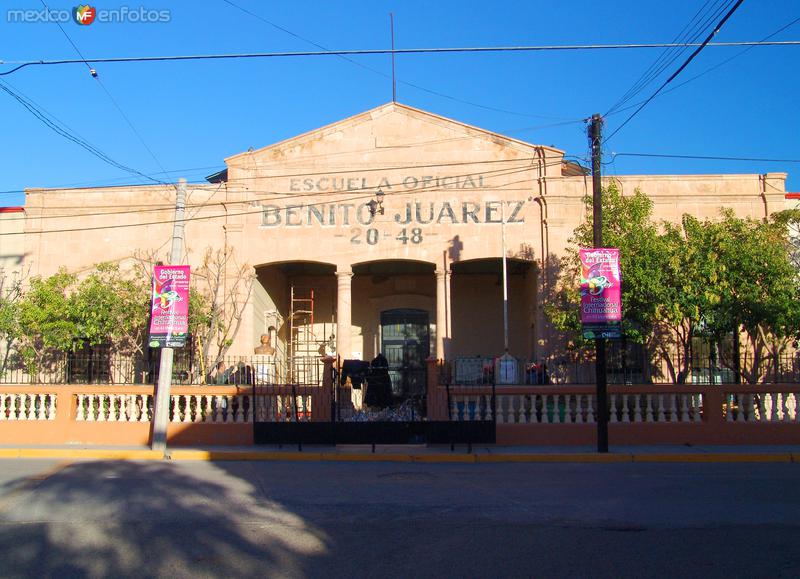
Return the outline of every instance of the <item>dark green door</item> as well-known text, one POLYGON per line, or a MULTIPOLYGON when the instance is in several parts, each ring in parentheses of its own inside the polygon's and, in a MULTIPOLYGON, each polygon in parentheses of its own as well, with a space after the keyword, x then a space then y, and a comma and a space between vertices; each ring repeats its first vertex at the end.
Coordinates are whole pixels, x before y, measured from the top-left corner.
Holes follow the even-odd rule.
POLYGON ((412 309, 397 309, 381 312, 381 348, 388 361, 393 395, 398 402, 411 398, 424 399, 426 392, 426 360, 429 356, 430 349, 429 326, 429 317, 427 311, 412 309))

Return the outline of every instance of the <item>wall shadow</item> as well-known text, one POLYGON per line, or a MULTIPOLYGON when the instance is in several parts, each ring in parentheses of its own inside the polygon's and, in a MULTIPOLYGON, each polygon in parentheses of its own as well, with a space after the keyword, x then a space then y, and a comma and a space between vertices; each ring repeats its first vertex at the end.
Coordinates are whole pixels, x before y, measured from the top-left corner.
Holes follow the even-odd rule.
POLYGON ((3 483, 0 507, 0 572, 3 577, 44 577, 262 576, 305 576, 313 558, 327 553, 330 543, 328 536, 262 493, 256 479, 248 481, 246 463, 226 464, 150 462, 98 461, 73 463, 53 469, 40 478, 23 477, 3 483), (280 533, 289 526, 293 533, 280 533))

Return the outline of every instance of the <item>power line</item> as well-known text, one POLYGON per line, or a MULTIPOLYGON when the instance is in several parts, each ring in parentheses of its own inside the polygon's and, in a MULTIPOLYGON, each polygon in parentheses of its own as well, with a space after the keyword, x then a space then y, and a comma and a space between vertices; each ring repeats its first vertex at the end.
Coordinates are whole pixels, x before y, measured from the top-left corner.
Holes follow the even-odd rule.
MULTIPOLYGON (((609 110, 604 117, 634 97, 643 90, 668 67, 685 52, 686 47, 664 49, 658 57, 642 74, 626 92, 609 110)), ((709 7, 711 0, 707 0, 697 11, 679 33, 673 38, 672 42, 682 42, 693 41, 722 13, 722 8, 718 7, 714 13, 713 5, 709 7), (706 20, 702 21, 705 16, 706 20)))
POLYGON ((271 58, 313 57, 318 56, 360 55, 415 54, 480 53, 513 52, 605 50, 648 49, 676 47, 707 47, 768 46, 793 46, 800 45, 800 39, 789 41, 747 41, 708 43, 650 43, 626 44, 557 45, 510 46, 488 47, 407 48, 403 49, 371 49, 315 51, 245 53, 119 57, 76 59, 13 61, 0 61, 0 64, 18 64, 13 69, 0 73, 0 76, 6 76, 28 66, 45 66, 94 63, 121 63, 144 62, 184 61, 271 58))
POLYGON ((714 156, 690 155, 670 154, 642 153, 612 152, 612 160, 619 156, 661 158, 691 159, 702 160, 746 161, 753 162, 765 162, 788 163, 800 163, 800 159, 788 159, 770 158, 748 157, 714 156))
MULTIPOLYGON (((160 205, 157 207, 149 206, 144 209, 139 206, 135 209, 122 211, 93 213, 81 213, 66 215, 40 215, 6 219, 6 221, 96 217, 137 213, 166 211, 174 207, 169 205, 160 205)), ((331 197, 365 190, 358 188, 331 191, 317 191, 301 193, 249 190, 250 194, 272 194, 281 196, 269 198, 270 202, 289 199, 295 200, 307 197, 331 197)), ((463 178, 479 176, 498 177, 536 169, 538 165, 527 165, 522 167, 506 167, 490 171, 485 171, 449 176, 455 178, 463 178)), ((247 204, 265 201, 262 199, 251 198, 242 200, 195 204, 186 206, 201 209, 207 207, 247 204)), ((437 190, 442 188, 432 183, 430 187, 421 187, 409 191, 397 192, 389 191, 387 195, 410 194, 425 190, 437 190)), ((385 187, 390 188, 402 186, 402 182, 386 183, 385 187)), ((559 165, 561 161, 546 163, 543 167, 559 165)), ((219 191, 221 185, 211 192, 212 197, 219 191)), ((371 197, 375 192, 364 193, 363 197, 371 197)), ((61 207, 58 209, 71 209, 71 207, 61 207)), ((309 205, 317 205, 315 202, 309 205)))
POLYGON ((735 5, 729 10, 716 26, 713 31, 709 34, 701 45, 697 47, 678 69, 646 100, 619 126, 605 139, 606 143, 626 125, 650 102, 656 97, 661 90, 665 87, 684 70, 695 57, 709 44, 711 39, 716 35, 725 23, 733 14, 737 10, 744 0, 737 0, 735 5))
MULTIPOLYGON (((171 224, 175 222, 175 219, 169 220, 138 223, 122 224, 53 230, 43 230, 34 233, 36 234, 82 232, 100 230, 106 230, 124 228, 171 224)), ((198 221, 259 214, 263 214, 263 207, 257 210, 234 213, 227 213, 185 218, 181 221, 198 221)), ((393 196, 401 196, 417 194, 427 191, 438 190, 436 186, 418 188, 413 190, 389 193, 393 196)), ((338 202, 355 201, 374 197, 374 191, 369 192, 338 200, 338 202)), ((529 170, 531 166, 507 172, 503 175, 511 175, 529 170)), ((25 235, 24 232, 11 232, 1 233, 0 237, 6 236, 25 235)), ((305 207, 324 205, 326 202, 304 204, 305 207)), ((529 178, 515 183, 526 182, 533 180, 529 178)), ((494 189, 500 193, 504 189, 494 189)), ((340 195, 345 192, 336 192, 340 195)), ((225 203, 224 205, 234 203, 225 203)))
MULTIPOLYGON (((109 99, 144 147, 162 171, 165 172, 164 167, 144 140, 139 132, 106 87, 96 72, 87 61, 77 46, 62 26, 58 19, 53 19, 67 40, 84 63, 88 69, 91 75, 98 83, 109 99)), ((50 10, 44 0, 39 1, 44 7, 49 16, 50 10)))
POLYGON ((120 169, 129 173, 138 175, 153 182, 163 184, 163 182, 153 178, 135 169, 119 163, 84 139, 73 134, 63 122, 59 121, 56 117, 47 114, 41 110, 31 101, 13 89, 3 81, 0 81, 0 90, 8 94, 17 101, 35 117, 46 126, 61 136, 69 140, 83 148, 101 160, 114 167, 120 169))
MULTIPOLYGON (((719 68, 750 51, 757 46, 751 45, 740 51, 728 58, 713 66, 708 68, 694 76, 687 79, 680 83, 661 92, 659 96, 663 96, 676 90, 684 86, 689 83, 694 81, 719 68)), ((799 16, 770 34, 764 37, 761 41, 766 41, 794 25, 800 22, 799 16)), ((610 111, 606 116, 611 116, 636 107, 645 101, 639 102, 610 111)))
MULTIPOLYGON (((560 120, 562 117, 524 113, 481 104, 466 100, 407 81, 398 78, 397 82, 429 94, 485 110, 524 117, 560 120)), ((227 4, 249 15, 282 32, 325 51, 329 51, 327 47, 300 35, 261 16, 229 0, 221 0, 227 4)), ((344 55, 338 55, 341 59, 361 68, 388 79, 393 77, 379 70, 359 62, 344 55)))

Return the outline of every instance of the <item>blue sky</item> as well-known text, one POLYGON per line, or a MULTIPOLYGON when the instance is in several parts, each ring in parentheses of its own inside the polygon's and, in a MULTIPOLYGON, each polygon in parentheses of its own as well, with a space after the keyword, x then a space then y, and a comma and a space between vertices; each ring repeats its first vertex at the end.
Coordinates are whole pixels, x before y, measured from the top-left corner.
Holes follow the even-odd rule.
MULTIPOLYGON (((0 78, 119 163, 148 174, 166 169, 195 182, 223 165, 223 158, 252 147, 258 148, 385 103, 391 98, 390 58, 384 55, 351 57, 382 75, 336 57, 173 63, 100 64, 95 66, 109 96, 83 65, 29 67, 0 78), (135 134, 113 101, 136 128, 135 134)), ((394 13, 397 48, 471 46, 671 42, 706 2, 674 1, 479 2, 475 1, 265 2, 234 0, 238 4, 296 35, 331 49, 365 49, 389 47, 389 11, 394 13)), ((536 144, 553 145, 574 156, 588 156, 583 118, 608 111, 659 56, 659 50, 423 55, 398 56, 398 101, 536 144)), ((682 87, 656 99, 606 144, 606 173, 740 173, 789 172, 788 191, 800 191, 800 164, 612 157, 614 152, 631 152, 800 159, 800 79, 797 75, 800 46, 754 48, 682 87)), ((67 21, 63 27, 85 57, 317 50, 313 45, 218 0, 186 1, 147 0, 140 3, 105 2, 92 5, 102 10, 124 7, 169 10, 169 23, 95 23, 86 27, 67 21)), ((143 180, 107 164, 50 130, 8 95, 0 91, 0 115, 4 122, 0 146, 5 168, 0 177, 0 205, 24 204, 22 188, 135 183, 143 180)), ((9 0, 0 11, 0 58, 4 61, 73 58, 77 55, 55 23, 8 23, 8 9, 42 9, 39 1, 9 0)), ((746 0, 717 37, 715 41, 760 40, 800 16, 800 4, 794 0, 746 0)), ((739 48, 706 48, 674 82, 680 83, 743 51, 739 48)), ((632 102, 647 98, 686 57, 680 57, 632 102)), ((799 22, 772 39, 800 40, 799 22)), ((628 113, 607 117, 606 135, 616 129, 628 113)), ((51 10, 71 10, 74 4, 49 0, 51 10)))

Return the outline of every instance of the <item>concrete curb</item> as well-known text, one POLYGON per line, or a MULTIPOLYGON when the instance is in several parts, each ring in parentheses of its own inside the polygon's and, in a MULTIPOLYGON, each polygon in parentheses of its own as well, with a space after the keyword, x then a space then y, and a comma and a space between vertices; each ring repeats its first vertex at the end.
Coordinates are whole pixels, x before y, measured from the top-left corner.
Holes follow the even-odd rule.
MULTIPOLYGON (((297 452, 175 449, 167 452, 167 459, 184 461, 269 461, 392 462, 443 463, 627 463, 663 462, 684 463, 785 463, 800 462, 800 453, 779 452, 773 453, 731 452, 683 453, 613 453, 605 454, 583 453, 512 453, 506 454, 426 453, 402 453, 390 454, 321 452, 317 451, 297 452)), ((165 458, 163 453, 146 449, 42 448, 0 448, 0 459, 53 459, 136 460, 161 460, 165 458)))

